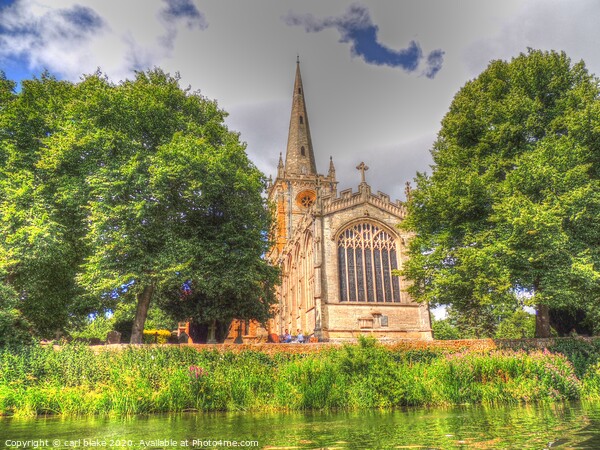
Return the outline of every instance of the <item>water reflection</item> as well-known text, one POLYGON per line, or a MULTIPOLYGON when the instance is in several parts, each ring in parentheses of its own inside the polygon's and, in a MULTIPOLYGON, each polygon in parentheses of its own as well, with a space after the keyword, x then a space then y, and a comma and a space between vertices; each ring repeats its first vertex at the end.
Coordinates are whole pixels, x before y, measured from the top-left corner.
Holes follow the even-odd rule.
POLYGON ((445 449, 465 448, 490 449, 600 448, 600 403, 574 403, 570 404, 524 405, 491 407, 476 406, 378 411, 297 412, 289 413, 196 413, 118 418, 87 417, 79 418, 0 419, 0 447, 16 448, 29 440, 29 448, 33 448, 35 440, 47 442, 50 448, 89 448, 104 444, 106 448, 223 448, 227 442, 240 442, 258 441, 258 448, 277 449, 302 448, 377 449, 400 448, 445 449), (222 445, 214 445, 209 441, 222 441, 222 445))

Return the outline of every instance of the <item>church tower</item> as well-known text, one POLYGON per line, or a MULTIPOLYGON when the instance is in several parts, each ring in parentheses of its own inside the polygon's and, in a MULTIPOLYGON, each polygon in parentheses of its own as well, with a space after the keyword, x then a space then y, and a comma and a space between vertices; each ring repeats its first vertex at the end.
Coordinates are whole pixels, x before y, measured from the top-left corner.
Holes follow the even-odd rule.
POLYGON ((391 202, 389 196, 381 192, 373 193, 364 173, 369 169, 363 161, 355 168, 361 172, 358 192, 348 189, 337 192, 336 170, 331 157, 326 176, 318 173, 309 125, 305 92, 300 71, 300 64, 297 60, 287 144, 285 157, 280 153, 276 179, 269 185, 268 198, 274 210, 276 220, 271 233, 273 244, 266 258, 281 269, 281 282, 276 289, 278 304, 269 327, 270 332, 279 335, 301 331, 317 340, 349 340, 365 333, 384 339, 431 339, 431 327, 427 305, 416 304, 406 293, 406 281, 396 274, 406 260, 409 235, 396 227, 405 217, 406 207, 401 201, 391 202))
MULTIPOLYGON (((279 160, 277 177, 269 189, 269 199, 276 209, 276 229, 274 233, 275 246, 274 251, 281 252, 300 220, 317 199, 317 191, 322 196, 331 195, 336 189, 335 169, 331 160, 328 176, 319 175, 317 171, 301 74, 299 58, 297 60, 295 78, 292 96, 292 102, 285 162, 281 153, 279 160)), ((271 254, 272 259, 276 255, 271 254)))

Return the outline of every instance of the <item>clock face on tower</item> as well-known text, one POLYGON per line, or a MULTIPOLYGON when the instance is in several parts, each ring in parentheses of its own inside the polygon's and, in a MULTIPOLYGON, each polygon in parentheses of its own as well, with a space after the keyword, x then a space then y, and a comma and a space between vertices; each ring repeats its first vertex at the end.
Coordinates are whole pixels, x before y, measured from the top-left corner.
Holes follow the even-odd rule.
POLYGON ((314 191, 310 190, 305 190, 301 192, 296 196, 296 201, 297 205, 303 207, 303 208, 307 208, 314 204, 316 198, 316 194, 314 191))

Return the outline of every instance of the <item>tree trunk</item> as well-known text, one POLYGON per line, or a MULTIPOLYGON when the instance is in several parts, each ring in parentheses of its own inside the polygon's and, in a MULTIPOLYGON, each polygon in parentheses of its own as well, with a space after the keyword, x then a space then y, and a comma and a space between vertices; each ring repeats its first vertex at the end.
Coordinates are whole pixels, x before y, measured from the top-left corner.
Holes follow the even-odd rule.
POLYGON ((137 304, 136 313, 133 324, 130 344, 139 344, 143 343, 143 334, 144 326, 147 316, 152 296, 155 288, 153 283, 145 287, 137 296, 137 304))
POLYGON ((536 307, 536 319, 535 338, 546 338, 550 337, 550 329, 549 308, 547 305, 539 304, 536 307))

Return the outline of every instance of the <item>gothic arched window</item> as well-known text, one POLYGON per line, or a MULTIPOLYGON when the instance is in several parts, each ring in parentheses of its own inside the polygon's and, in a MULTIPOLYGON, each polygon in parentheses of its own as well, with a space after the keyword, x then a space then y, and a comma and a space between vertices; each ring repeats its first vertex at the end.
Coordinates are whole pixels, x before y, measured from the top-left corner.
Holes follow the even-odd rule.
POLYGON ((305 153, 305 148, 303 145, 301 148, 301 154, 302 156, 306 156, 305 153))
POLYGON ((299 123, 302 124, 303 124, 303 116, 299 116, 299 123))
POLYGON ((400 302, 400 288, 399 277, 392 275, 392 271, 398 268, 396 244, 395 240, 391 234, 374 224, 366 222, 352 225, 341 233, 338 239, 338 262, 340 282, 340 302, 400 302))

